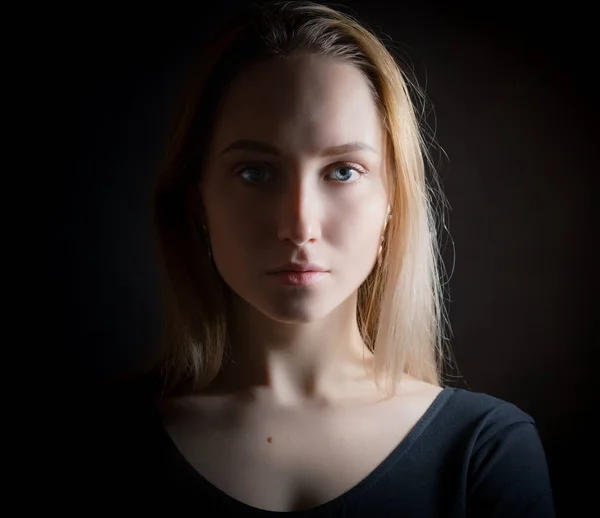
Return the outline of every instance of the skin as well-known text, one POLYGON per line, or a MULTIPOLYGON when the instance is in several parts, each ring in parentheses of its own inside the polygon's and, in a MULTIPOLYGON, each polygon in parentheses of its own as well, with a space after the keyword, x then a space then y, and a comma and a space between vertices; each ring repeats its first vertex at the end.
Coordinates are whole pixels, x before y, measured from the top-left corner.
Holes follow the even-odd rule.
POLYGON ((232 362, 225 365, 225 373, 217 379, 212 389, 248 391, 282 405, 292 405, 310 401, 340 399, 356 382, 364 383, 364 369, 373 359, 360 337, 356 320, 357 291, 375 264, 388 209, 384 138, 380 116, 366 80, 359 69, 345 62, 308 54, 299 54, 250 66, 235 81, 222 100, 201 181, 198 187, 216 268, 233 293, 232 316, 232 362), (307 287, 287 286, 275 281, 267 272, 290 261, 315 262, 329 271, 318 284, 307 287), (263 143, 262 147, 239 144, 245 140, 263 143))
POLYGON ((304 54, 254 65, 239 76, 222 101, 199 191, 217 269, 232 291, 232 349, 218 378, 202 393, 162 402, 163 422, 175 445, 189 464, 213 485, 237 500, 260 509, 291 511, 314 507, 345 493, 372 472, 406 436, 440 392, 440 388, 406 377, 397 397, 389 398, 379 393, 370 372, 373 359, 360 337, 356 317, 357 290, 375 264, 388 206, 381 120, 361 71, 343 62, 304 54), (314 287, 290 287, 275 282, 266 272, 288 261, 309 261, 330 270, 314 287), (222 152, 241 139, 256 140, 279 150, 277 154, 245 149, 222 152), (325 149, 358 141, 369 146, 329 156, 322 156, 325 149))

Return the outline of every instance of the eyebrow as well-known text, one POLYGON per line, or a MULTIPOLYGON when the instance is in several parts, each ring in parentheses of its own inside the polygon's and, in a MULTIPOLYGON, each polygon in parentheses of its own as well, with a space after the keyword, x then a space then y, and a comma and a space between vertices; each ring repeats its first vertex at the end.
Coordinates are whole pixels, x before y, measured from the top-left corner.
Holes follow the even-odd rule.
MULTIPOLYGON (((277 147, 263 142, 245 139, 241 139, 233 142, 222 151, 222 154, 240 150, 253 151, 261 153, 280 156, 282 153, 277 147)), ((319 155, 325 157, 336 156, 355 151, 368 151, 379 154, 374 148, 363 142, 356 141, 345 144, 330 147, 323 150, 319 155)))

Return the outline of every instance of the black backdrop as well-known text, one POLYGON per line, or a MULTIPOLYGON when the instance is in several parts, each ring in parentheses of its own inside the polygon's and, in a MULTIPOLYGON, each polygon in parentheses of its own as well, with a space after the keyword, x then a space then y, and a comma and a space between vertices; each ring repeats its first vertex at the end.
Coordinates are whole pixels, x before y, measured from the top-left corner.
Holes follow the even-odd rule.
MULTIPOLYGON (((595 308, 593 201, 598 170, 597 96, 593 68, 596 61, 591 14, 572 3, 558 11, 526 2, 478 6, 452 2, 444 7, 425 2, 347 1, 370 25, 393 38, 412 65, 435 110, 429 115, 437 140, 449 157, 438 154, 439 171, 450 203, 449 228, 455 246, 445 249, 446 266, 452 271, 449 289, 454 352, 461 372, 456 384, 512 401, 536 419, 545 445, 559 509, 575 517, 592 484, 580 472, 591 460, 593 442, 591 420, 596 395, 592 384, 595 308)), ((155 261, 148 221, 148 199, 168 126, 194 47, 232 7, 245 3, 226 0, 189 11, 166 2, 137 12, 89 10, 58 26, 52 37, 58 44, 54 59, 65 127, 59 152, 66 165, 51 177, 52 200, 44 216, 52 231, 52 247, 46 265, 51 286, 52 324, 60 337, 55 380, 89 384, 136 368, 156 336, 158 325, 155 261)))

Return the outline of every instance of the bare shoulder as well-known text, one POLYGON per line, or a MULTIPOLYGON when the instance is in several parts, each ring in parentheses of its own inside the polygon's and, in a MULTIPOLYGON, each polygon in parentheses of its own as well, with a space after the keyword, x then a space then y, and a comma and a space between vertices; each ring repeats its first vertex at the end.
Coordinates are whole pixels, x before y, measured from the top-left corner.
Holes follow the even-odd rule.
POLYGON ((396 395, 390 399, 390 404, 392 405, 394 414, 409 426, 412 426, 417 423, 434 403, 444 388, 415 378, 406 376, 401 382, 396 395))
POLYGON ((398 388, 397 397, 400 400, 419 400, 432 403, 443 390, 443 387, 426 382, 410 376, 404 376, 398 388))

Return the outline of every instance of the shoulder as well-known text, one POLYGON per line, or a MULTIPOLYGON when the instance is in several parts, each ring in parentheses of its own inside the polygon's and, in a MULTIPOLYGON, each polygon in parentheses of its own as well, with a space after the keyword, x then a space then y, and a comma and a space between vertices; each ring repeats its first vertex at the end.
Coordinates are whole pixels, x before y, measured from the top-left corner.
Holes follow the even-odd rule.
POLYGON ((439 435, 441 439, 450 441, 459 436, 464 439, 467 435, 480 441, 515 425, 536 428, 533 417, 512 403, 485 393, 450 387, 435 386, 413 378, 406 378, 399 401, 402 414, 408 413, 421 414, 418 428, 429 435, 439 435))
POLYGON ((469 507, 478 516, 514 516, 522 511, 529 516, 554 516, 552 492, 545 453, 534 418, 514 404, 486 394, 459 389, 446 389, 443 393, 444 398, 435 427, 439 435, 444 430, 454 430, 453 442, 460 447, 466 479, 468 483, 469 507))
POLYGON ((484 446, 493 447, 494 442, 502 441, 513 431, 518 430, 536 437, 537 429, 533 417, 512 403, 484 393, 474 392, 458 388, 447 387, 437 392, 430 390, 426 391, 430 403, 416 426, 419 435, 423 437, 428 449, 437 451, 444 449, 451 451, 453 455, 472 456, 484 446))
POLYGON ((539 443, 539 437, 538 430, 534 418, 515 404, 488 394, 453 388, 446 388, 440 395, 436 402, 435 429, 440 431, 447 430, 451 430, 456 439, 467 446, 467 452, 473 456, 512 440, 518 435, 522 441, 539 443))
POLYGON ((536 425, 533 417, 514 404, 504 400, 485 393, 468 391, 464 389, 452 388, 446 388, 442 394, 444 413, 447 417, 454 420, 458 419, 471 425, 476 425, 483 430, 496 427, 509 426, 518 423, 536 425))

